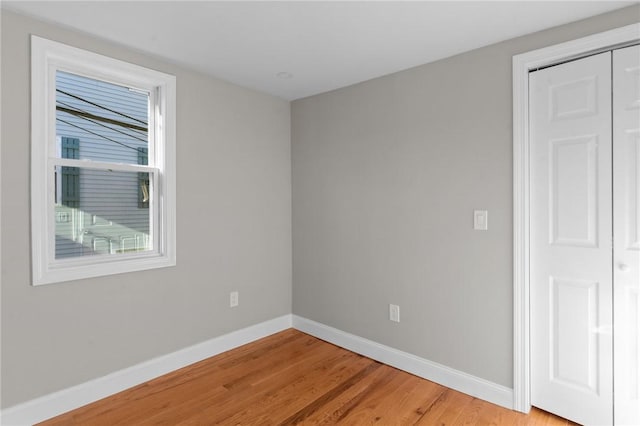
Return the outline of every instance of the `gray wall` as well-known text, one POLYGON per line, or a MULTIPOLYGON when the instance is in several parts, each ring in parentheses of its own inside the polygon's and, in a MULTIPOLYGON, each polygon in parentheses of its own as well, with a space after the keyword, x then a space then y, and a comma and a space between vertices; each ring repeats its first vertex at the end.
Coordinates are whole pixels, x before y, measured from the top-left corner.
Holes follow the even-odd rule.
POLYGON ((508 387, 512 385, 512 55, 640 21, 640 8, 635 6, 601 16, 483 48, 426 65, 292 103, 293 215, 293 313, 376 341, 508 387), (489 210, 489 230, 485 232, 472 230, 473 209, 489 210), (401 323, 388 321, 388 303, 401 306, 401 323))
POLYGON ((2 408, 59 390, 232 331, 291 312, 291 208, 290 109, 287 101, 235 86, 85 35, 42 23, 2 10, 2 129, 1 133, 2 185, 2 330, 2 408), (177 267, 35 287, 30 284, 29 172, 30 92, 30 33, 177 75, 177 267), (240 306, 230 310, 228 303, 230 290, 240 291, 240 306))

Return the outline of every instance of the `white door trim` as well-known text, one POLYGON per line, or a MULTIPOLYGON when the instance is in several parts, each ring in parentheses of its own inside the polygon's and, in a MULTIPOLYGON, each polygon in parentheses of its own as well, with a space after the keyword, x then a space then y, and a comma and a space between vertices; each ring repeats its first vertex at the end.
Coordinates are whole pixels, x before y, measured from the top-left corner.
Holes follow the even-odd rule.
POLYGON ((529 174, 529 101, 528 78, 529 71, 569 60, 620 45, 635 43, 640 41, 640 23, 638 23, 575 40, 513 56, 513 173, 514 209, 513 213, 514 239, 513 253, 514 289, 514 391, 513 409, 527 413, 530 409, 530 358, 529 311, 529 193, 530 189, 529 174))

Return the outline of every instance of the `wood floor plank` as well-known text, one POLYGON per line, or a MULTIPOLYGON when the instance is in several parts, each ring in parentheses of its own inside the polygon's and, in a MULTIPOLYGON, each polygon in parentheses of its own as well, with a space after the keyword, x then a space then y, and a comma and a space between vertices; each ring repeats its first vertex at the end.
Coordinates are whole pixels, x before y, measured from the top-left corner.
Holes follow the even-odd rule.
POLYGON ((576 426, 571 422, 534 408, 529 415, 515 412, 455 391, 322 341, 292 328, 205 360, 41 423, 45 425, 88 425, 95 426, 134 425, 292 425, 430 425, 515 425, 576 426))
POLYGON ((373 424, 385 424, 382 420, 387 418, 386 414, 379 410, 380 406, 390 394, 394 394, 410 379, 410 375, 388 366, 382 366, 388 373, 377 383, 372 388, 357 406, 346 416, 340 420, 340 424, 350 425, 373 424))
MULTIPOLYGON (((253 407, 260 406, 265 401, 278 400, 278 396, 283 398, 282 403, 292 398, 285 399, 286 392, 290 389, 296 389, 301 387, 300 381, 306 381, 311 384, 316 380, 320 380, 326 370, 325 365, 333 363, 339 364, 341 360, 347 360, 356 356, 346 351, 337 353, 331 348, 326 346, 317 349, 307 357, 282 367, 279 375, 275 376, 270 380, 262 381, 260 376, 254 377, 257 383, 264 383, 260 386, 251 386, 251 382, 244 386, 225 387, 230 391, 222 397, 203 406, 198 410, 194 410, 191 417, 187 418, 180 412, 176 414, 170 411, 162 415, 174 417, 178 425, 181 415, 187 421, 191 422, 215 424, 229 420, 238 413, 254 412, 253 407), (238 406, 238 401, 243 401, 242 406, 238 406)), ((272 374, 268 370, 263 374, 272 374)), ((353 364, 351 368, 358 368, 353 364)))
POLYGON ((352 416, 360 410, 362 406, 362 402, 370 400, 377 390, 382 388, 391 389, 393 388, 393 381, 399 377, 395 369, 377 363, 376 367, 379 368, 380 374, 375 376, 375 380, 368 387, 361 390, 357 397, 351 400, 348 408, 341 410, 340 415, 335 418, 335 422, 348 424, 350 416, 352 416))
POLYGON ((446 390, 446 388, 433 382, 427 381, 416 377, 414 380, 416 384, 413 390, 409 393, 396 404, 396 416, 399 423, 406 425, 415 425, 434 408, 436 407, 442 395, 446 390))
POLYGON ((401 423, 408 425, 415 425, 437 405, 446 388, 435 383, 416 378, 417 381, 419 382, 413 391, 395 405, 395 412, 394 416, 401 423))
POLYGON ((466 426, 474 425, 478 424, 478 421, 481 409, 486 402, 483 401, 476 398, 473 398, 470 403, 466 405, 454 423, 455 425, 466 426))
POLYGON ((382 364, 376 363, 379 368, 364 377, 352 386, 346 388, 340 393, 334 392, 334 398, 326 402, 326 404, 309 415, 305 420, 304 424, 323 425, 331 425, 341 422, 354 409, 359 405, 376 386, 389 375, 389 369, 382 368, 382 364))
POLYGON ((447 407, 447 402, 451 397, 451 396, 454 391, 445 387, 438 385, 441 388, 435 397, 431 401, 430 400, 426 409, 421 410, 421 414, 412 425, 414 426, 421 425, 430 425, 435 424, 436 419, 439 418, 447 407))
POLYGON ((379 363, 375 362, 367 363, 361 370, 360 370, 347 379, 336 384, 314 399, 307 404, 299 408, 295 413, 283 420, 280 424, 285 425, 292 425, 300 423, 316 412, 322 407, 341 394, 346 390, 373 373, 383 366, 379 363))
POLYGON ((331 363, 318 364, 317 368, 303 375, 299 375, 295 380, 285 384, 275 392, 245 411, 230 418, 231 422, 237 421, 240 425, 252 420, 261 425, 272 420, 276 424, 297 424, 324 404, 326 400, 354 382, 361 379, 381 365, 363 357, 356 359, 350 354, 346 354, 331 363))
POLYGON ((230 393, 227 401, 220 401, 216 404, 204 409, 198 416, 198 421, 215 423, 226 420, 230 422, 232 418, 246 422, 248 418, 253 418, 256 422, 265 415, 271 419, 280 418, 285 419, 297 406, 302 406, 324 388, 342 380, 372 361, 344 350, 337 351, 332 346, 325 346, 309 356, 306 362, 288 366, 282 373, 268 381, 230 393), (237 400, 243 400, 243 406, 239 411, 237 400))
POLYGON ((517 412, 503 408, 496 405, 484 402, 481 408, 478 417, 477 426, 516 425, 517 422, 516 418, 517 412))
POLYGON ((370 421, 382 424, 394 424, 412 425, 421 417, 428 408, 430 404, 443 390, 441 386, 401 372, 400 375, 404 379, 397 388, 393 389, 394 398, 389 398, 387 394, 390 390, 390 386, 379 389, 378 400, 371 398, 370 421))
POLYGON ((418 424, 423 425, 432 425, 434 424, 449 425, 455 424, 456 420, 460 417, 462 413, 474 398, 468 395, 462 393, 450 391, 451 392, 447 392, 447 398, 444 402, 440 415, 436 418, 426 418, 418 424))

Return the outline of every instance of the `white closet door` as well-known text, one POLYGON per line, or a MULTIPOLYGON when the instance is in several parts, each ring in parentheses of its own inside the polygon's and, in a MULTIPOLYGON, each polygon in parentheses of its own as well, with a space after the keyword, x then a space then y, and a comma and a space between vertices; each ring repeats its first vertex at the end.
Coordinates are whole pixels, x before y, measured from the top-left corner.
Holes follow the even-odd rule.
POLYGON ((614 345, 614 363, 615 385, 614 416, 616 425, 640 425, 640 314, 639 310, 640 304, 640 45, 613 51, 613 79, 614 155, 613 161, 614 197, 614 345))
POLYGON ((531 399, 533 405, 585 425, 609 425, 613 424, 612 253, 611 53, 607 52, 530 73, 531 183, 530 277, 531 325, 531 399))

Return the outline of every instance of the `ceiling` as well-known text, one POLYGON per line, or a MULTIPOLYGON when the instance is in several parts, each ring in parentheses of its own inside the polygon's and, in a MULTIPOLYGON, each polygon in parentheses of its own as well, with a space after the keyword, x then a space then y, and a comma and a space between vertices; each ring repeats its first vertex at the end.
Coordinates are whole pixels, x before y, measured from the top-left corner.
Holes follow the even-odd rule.
POLYGON ((73 28, 168 59, 174 62, 225 80, 290 100, 328 91, 433 61, 501 41, 638 3, 611 1, 494 2, 380 1, 357 2, 353 1, 292 1, 288 2, 208 1, 69 1, 2 1, 3 8, 73 28))

